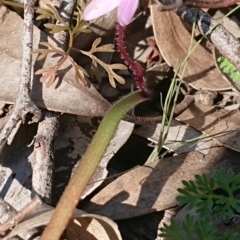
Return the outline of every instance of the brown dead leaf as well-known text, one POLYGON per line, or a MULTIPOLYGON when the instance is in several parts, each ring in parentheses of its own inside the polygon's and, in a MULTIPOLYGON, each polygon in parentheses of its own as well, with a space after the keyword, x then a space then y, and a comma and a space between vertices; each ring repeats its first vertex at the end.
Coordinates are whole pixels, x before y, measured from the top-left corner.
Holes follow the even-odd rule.
POLYGON ((177 120, 187 124, 212 137, 221 144, 228 148, 232 149, 236 151, 240 151, 240 143, 239 139, 240 133, 240 111, 217 110, 213 107, 206 106, 196 103, 193 104, 191 104, 187 110, 177 117, 177 120))
MULTIPOLYGON (((68 225, 66 235, 68 240, 75 240, 79 239, 90 240, 120 240, 122 239, 116 223, 106 217, 96 215, 92 214, 89 214, 78 209, 74 211, 72 218, 75 220, 68 225)), ((30 229, 32 229, 40 226, 44 226, 48 224, 53 213, 54 209, 50 206, 45 204, 39 209, 29 216, 15 227, 7 236, 2 239, 7 240, 30 229)))
MULTIPOLYGON (((3 198, 17 210, 19 210, 29 202, 31 198, 31 190, 32 186, 28 179, 31 179, 32 169, 30 164, 35 158, 33 151, 33 146, 29 146, 36 133, 36 128, 33 124, 29 125, 26 124, 21 126, 14 138, 13 143, 1 150, 0 160, 1 164, 0 169, 1 176, 0 181, 0 197, 3 198)), ((55 167, 53 191, 54 195, 54 201, 59 198, 70 178, 73 166, 76 162, 81 163, 81 156, 83 156, 98 126, 99 122, 95 119, 91 119, 86 117, 63 115, 60 118, 60 125, 59 134, 55 143, 55 167)), ((128 139, 132 132, 134 125, 125 121, 121 121, 116 133, 112 140, 91 181, 85 190, 83 198, 89 194, 101 184, 108 174, 107 165, 109 161, 128 139)), ((2 124, 5 124, 0 120, 0 129, 2 124)))
MULTIPOLYGON (((46 85, 39 82, 39 76, 34 75, 34 72, 42 68, 48 68, 54 66, 61 57, 55 57, 51 54, 43 61, 36 61, 37 54, 33 54, 33 64, 34 64, 32 76, 33 80, 33 84, 31 93, 31 97, 38 107, 59 112, 63 112, 86 116, 102 116, 109 107, 109 103, 104 99, 103 99, 90 82, 88 87, 84 87, 81 83, 75 80, 75 72, 69 60, 65 61, 58 72, 58 80, 48 89, 46 85)), ((0 35, 1 39, 0 46, 0 70, 1 74, 0 83, 1 87, 0 96, 0 101, 11 103, 15 102, 17 96, 19 84, 19 77, 21 72, 22 52, 21 42, 23 29, 23 20, 15 13, 10 11, 6 13, 6 8, 1 5, 0 18, 4 19, 0 26, 0 35)), ((33 49, 43 48, 38 42, 52 42, 46 35, 34 26, 33 49)))
MULTIPOLYGON (((174 119, 171 123, 168 134, 163 146, 168 149, 174 152, 179 154, 193 151, 197 151, 203 154, 207 154, 212 144, 212 140, 210 139, 199 139, 198 141, 190 142, 184 142, 187 140, 195 139, 199 137, 200 137, 201 133, 195 129, 192 128, 175 120, 174 119)), ((144 125, 138 128, 134 129, 134 134, 149 139, 156 144, 158 143, 162 126, 163 125, 159 123, 159 124, 144 125)))
MULTIPOLYGON (((62 187, 55 187, 54 191, 56 195, 59 195, 64 189, 69 180, 68 176, 71 169, 73 167, 73 163, 77 163, 74 168, 76 168, 81 162, 81 158, 86 151, 86 149, 91 141, 93 136, 97 129, 99 123, 96 119, 92 119, 85 117, 78 116, 71 118, 67 126, 62 126, 61 129, 63 130, 56 141, 55 145, 55 149, 57 152, 55 157, 56 163, 56 169, 55 178, 58 183, 55 185, 60 185, 62 187), (67 176, 63 179, 62 176, 67 176)), ((121 121, 112 140, 111 141, 101 161, 92 178, 81 197, 84 198, 97 188, 104 181, 108 174, 107 166, 109 161, 114 155, 124 144, 132 133, 135 124, 124 121, 121 121)))
MULTIPOLYGON (((175 71, 177 70, 184 59, 187 55, 189 49, 189 45, 191 41, 191 36, 184 26, 182 22, 175 12, 171 11, 158 11, 158 7, 157 4, 153 4, 150 9, 151 9, 151 13, 155 38, 159 48, 165 60, 169 65, 174 67, 175 71)), ((189 59, 186 70, 184 76, 184 80, 189 83, 193 87, 197 89, 206 89, 214 91, 230 89, 230 85, 222 79, 215 67, 212 55, 205 49, 201 46, 198 46, 189 59)), ((192 47, 196 44, 195 40, 192 41, 192 47)))
POLYGON ((233 168, 234 171, 239 172, 239 154, 223 147, 213 147, 207 155, 203 155, 197 152, 193 152, 159 160, 147 165, 136 168, 123 175, 117 179, 92 198, 90 203, 83 209, 86 211, 107 216, 113 219, 123 219, 137 216, 169 208, 176 205, 177 188, 182 187, 182 180, 187 180, 194 179, 194 174, 210 174, 214 170, 218 168, 233 168))
POLYGON ((66 238, 70 240, 77 240, 81 239, 86 240, 120 240, 122 239, 117 225, 111 220, 105 217, 96 215, 86 214, 84 215, 80 218, 75 218, 68 226, 68 227, 66 231, 66 238))

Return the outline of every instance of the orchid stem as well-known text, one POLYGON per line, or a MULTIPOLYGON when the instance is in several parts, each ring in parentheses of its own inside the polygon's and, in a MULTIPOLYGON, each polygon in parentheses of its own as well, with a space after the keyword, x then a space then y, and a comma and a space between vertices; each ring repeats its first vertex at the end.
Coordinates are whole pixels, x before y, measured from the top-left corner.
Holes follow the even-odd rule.
POLYGON ((48 225, 42 235, 40 240, 58 240, 61 236, 68 223, 72 216, 74 210, 79 202, 81 196, 84 190, 91 179, 103 156, 121 120, 128 111, 135 106, 141 102, 149 100, 148 98, 144 97, 140 91, 131 94, 122 99, 111 107, 102 121, 87 150, 81 161, 81 163, 74 175, 67 186, 62 196, 48 225))

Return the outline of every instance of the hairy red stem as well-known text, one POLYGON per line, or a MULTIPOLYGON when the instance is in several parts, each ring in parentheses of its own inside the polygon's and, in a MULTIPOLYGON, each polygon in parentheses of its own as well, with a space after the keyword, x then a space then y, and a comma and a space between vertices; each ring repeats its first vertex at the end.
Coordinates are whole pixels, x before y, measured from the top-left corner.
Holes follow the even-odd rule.
POLYGON ((142 93, 144 96, 148 97, 151 95, 151 91, 148 88, 146 84, 143 80, 144 71, 141 65, 138 63, 132 60, 126 51, 125 47, 124 36, 125 27, 124 27, 119 24, 117 24, 116 33, 116 41, 119 53, 120 53, 121 57, 124 61, 125 63, 133 73, 135 77, 136 81, 136 84, 138 88, 142 93))

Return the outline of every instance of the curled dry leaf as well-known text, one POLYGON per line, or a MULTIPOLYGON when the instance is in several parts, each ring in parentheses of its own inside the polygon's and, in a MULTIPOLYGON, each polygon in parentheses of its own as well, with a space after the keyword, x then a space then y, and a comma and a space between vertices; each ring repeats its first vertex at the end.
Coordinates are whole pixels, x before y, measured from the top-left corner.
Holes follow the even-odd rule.
MULTIPOLYGON (((157 4, 152 4, 150 10, 151 8, 151 13, 155 38, 159 49, 163 56, 165 60, 169 65, 174 67, 176 72, 180 66, 187 55, 189 50, 189 46, 191 42, 191 36, 184 26, 180 18, 172 11, 159 11, 157 4)), ((230 84, 223 80, 221 76, 215 67, 212 55, 205 49, 200 45, 196 49, 192 54, 188 61, 186 69, 184 75, 184 81, 188 82, 190 85, 196 89, 206 89, 214 91, 230 89, 230 84)), ((196 45, 197 42, 193 38, 192 43, 192 47, 196 45)), ((180 75, 182 75, 182 71, 180 71, 180 75)))
MULTIPOLYGON (((73 214, 73 221, 68 226, 66 234, 67 239, 72 240, 76 240, 81 238, 79 237, 86 237, 83 239, 88 239, 111 240, 122 240, 121 236, 116 223, 106 217, 92 214, 89 214, 78 209, 76 209, 73 214)), ((7 236, 2 239, 7 240, 27 230, 46 225, 48 224, 53 213, 54 209, 48 205, 44 205, 39 209, 29 216, 23 221, 16 226, 7 236)))
POLYGON ((196 152, 193 152, 159 160, 143 166, 134 169, 124 174, 106 187, 91 199, 90 203, 84 208, 85 211, 106 216, 116 220, 139 216, 145 214, 170 208, 176 205, 177 203, 175 199, 178 194, 177 189, 182 187, 182 180, 193 180, 195 174, 210 174, 214 170, 220 168, 232 168, 234 171, 239 172, 239 155, 238 153, 223 147, 212 147, 210 151, 206 156, 196 152))
POLYGON ((100 240, 120 240, 122 239, 119 231, 117 225, 113 221, 108 218, 102 216, 87 214, 81 218, 76 218, 69 224, 67 229, 66 232, 66 238, 70 240, 76 240, 80 239, 93 240, 95 239, 100 240))

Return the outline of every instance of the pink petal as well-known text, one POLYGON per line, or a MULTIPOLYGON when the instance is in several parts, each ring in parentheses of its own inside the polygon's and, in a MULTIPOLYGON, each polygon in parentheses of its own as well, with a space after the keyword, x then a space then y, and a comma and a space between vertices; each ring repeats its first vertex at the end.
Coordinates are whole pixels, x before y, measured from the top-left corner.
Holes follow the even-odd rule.
POLYGON ((121 26, 125 26, 129 24, 131 21, 137 9, 139 2, 139 0, 121 0, 121 1, 118 7, 118 20, 121 26))
POLYGON ((83 15, 83 20, 88 21, 94 20, 95 19, 109 12, 118 6, 121 0, 92 0, 86 7, 84 10, 83 15))

